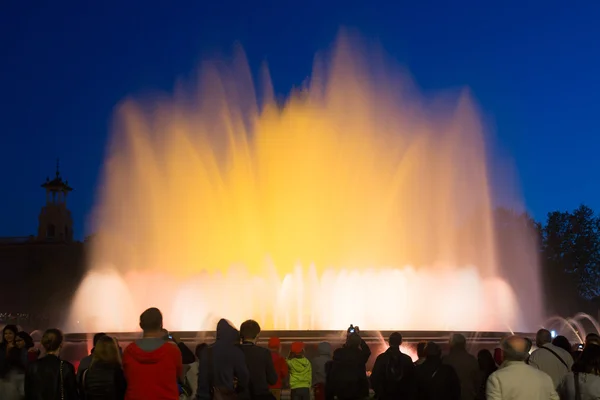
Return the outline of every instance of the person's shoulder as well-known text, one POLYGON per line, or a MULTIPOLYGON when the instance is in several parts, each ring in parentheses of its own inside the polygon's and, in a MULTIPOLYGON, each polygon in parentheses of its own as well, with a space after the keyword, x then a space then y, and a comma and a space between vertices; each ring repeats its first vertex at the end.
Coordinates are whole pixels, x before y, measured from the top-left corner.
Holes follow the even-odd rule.
POLYGON ((263 355, 263 356, 267 358, 272 359, 272 355, 270 350, 266 348, 259 346, 255 346, 259 349, 258 352, 263 355))
POLYGON ((124 349, 123 352, 124 354, 132 351, 133 349, 138 347, 135 341, 131 341, 124 349))
POLYGON ((570 352, 565 349, 562 348, 554 345, 552 345, 552 349, 556 352, 562 356, 565 361, 572 360, 573 360, 573 358, 570 352))
POLYGON ((63 362, 63 367, 65 367, 70 370, 74 372, 75 370, 75 369, 74 365, 70 362, 65 360, 61 360, 62 364, 63 362))

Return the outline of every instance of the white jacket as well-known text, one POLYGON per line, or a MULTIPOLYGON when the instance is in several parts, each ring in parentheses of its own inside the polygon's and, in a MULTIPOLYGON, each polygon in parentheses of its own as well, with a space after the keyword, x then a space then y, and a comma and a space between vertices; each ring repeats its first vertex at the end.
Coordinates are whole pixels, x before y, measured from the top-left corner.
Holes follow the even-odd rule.
POLYGON ((536 369, 522 362, 511 361, 507 361, 495 372, 488 378, 486 386, 486 394, 487 400, 559 400, 559 396, 555 390, 552 380, 549 375, 536 369))

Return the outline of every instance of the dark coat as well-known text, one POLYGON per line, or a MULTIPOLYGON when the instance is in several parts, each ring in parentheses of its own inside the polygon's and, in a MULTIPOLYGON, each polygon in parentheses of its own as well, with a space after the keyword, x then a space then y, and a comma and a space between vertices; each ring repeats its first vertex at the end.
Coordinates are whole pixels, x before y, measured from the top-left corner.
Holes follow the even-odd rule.
POLYGON ((474 400, 476 397, 480 387, 481 375, 479 369, 479 364, 476 358, 463 349, 452 349, 448 355, 443 358, 443 363, 452 366, 458 377, 461 385, 461 400, 474 400))
POLYGON ((461 388, 459 379, 452 366, 442 363, 441 358, 432 358, 430 357, 421 364, 416 367, 415 371, 417 387, 417 400, 460 400, 461 396, 461 388))
POLYGON ((408 355, 404 354, 397 348, 390 348, 378 356, 375 362, 370 379, 372 387, 378 399, 411 400, 415 400, 416 392, 415 367, 413 361, 408 355), (389 368, 391 364, 402 371, 402 378, 397 382, 391 381, 388 375, 389 368))
POLYGON ((274 367, 271 352, 265 348, 257 346, 251 343, 243 343, 240 348, 244 354, 250 377, 248 389, 241 398, 252 398, 266 396, 270 395, 269 385, 274 385, 278 380, 278 375, 274 367))
POLYGON ((26 400, 57 400, 61 399, 61 392, 64 392, 64 400, 78 400, 78 394, 76 382, 75 368, 71 363, 61 360, 56 355, 47 355, 28 365, 24 386, 26 400), (61 368, 62 370, 62 380, 61 377, 61 368))
POLYGON ((89 368, 83 372, 81 385, 82 385, 83 398, 86 400, 120 400, 124 399, 126 388, 126 383, 124 374, 120 365, 109 364, 101 362, 96 362, 89 368))
POLYGON ((336 396, 339 400, 360 399, 368 397, 369 393, 369 382, 366 373, 366 364, 371 354, 369 347, 363 339, 359 347, 343 347, 335 350, 333 356, 331 367, 327 380, 328 392, 336 396))
POLYGON ((226 319, 222 319, 217 323, 216 338, 216 342, 209 347, 204 349, 200 355, 198 380, 197 399, 199 400, 210 399, 211 386, 230 390, 234 390, 234 378, 237 378, 238 388, 242 392, 248 387, 249 379, 249 373, 246 364, 244 354, 238 346, 239 342, 239 333, 226 319), (214 381, 209 383, 209 368, 212 368, 214 381), (208 366, 209 350, 212 352, 212 357, 213 365, 208 366))

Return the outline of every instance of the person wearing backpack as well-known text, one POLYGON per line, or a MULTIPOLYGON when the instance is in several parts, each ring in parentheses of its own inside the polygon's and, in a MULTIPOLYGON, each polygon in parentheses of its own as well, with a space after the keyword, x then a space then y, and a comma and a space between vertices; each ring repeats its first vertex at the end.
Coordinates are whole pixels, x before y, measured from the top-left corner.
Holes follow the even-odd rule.
POLYGON ((386 351, 378 356, 375 362, 370 379, 376 398, 384 400, 390 399, 401 400, 407 399, 412 400, 416 398, 415 366, 411 358, 400 350, 400 346, 402 343, 402 334, 395 332, 390 335, 388 342, 390 346, 386 351))

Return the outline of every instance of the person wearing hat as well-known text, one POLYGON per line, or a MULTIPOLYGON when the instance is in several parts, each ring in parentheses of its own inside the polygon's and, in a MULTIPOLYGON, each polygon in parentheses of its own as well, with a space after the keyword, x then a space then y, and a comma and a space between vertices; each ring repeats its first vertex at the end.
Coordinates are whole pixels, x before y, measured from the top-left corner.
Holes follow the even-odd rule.
POLYGON ((268 342, 268 348, 271 352, 272 359, 275 370, 278 376, 278 381, 274 384, 269 386, 271 393, 275 396, 276 400, 279 400, 281 397, 281 390, 283 387, 283 382, 287 379, 288 375, 288 366, 285 358, 280 355, 281 349, 281 342, 279 338, 275 337, 271 337, 268 342))
POLYGON ((312 367, 310 362, 304 355, 304 342, 293 342, 290 351, 287 361, 290 377, 291 399, 294 400, 310 400, 311 395, 310 390, 312 383, 312 367))

